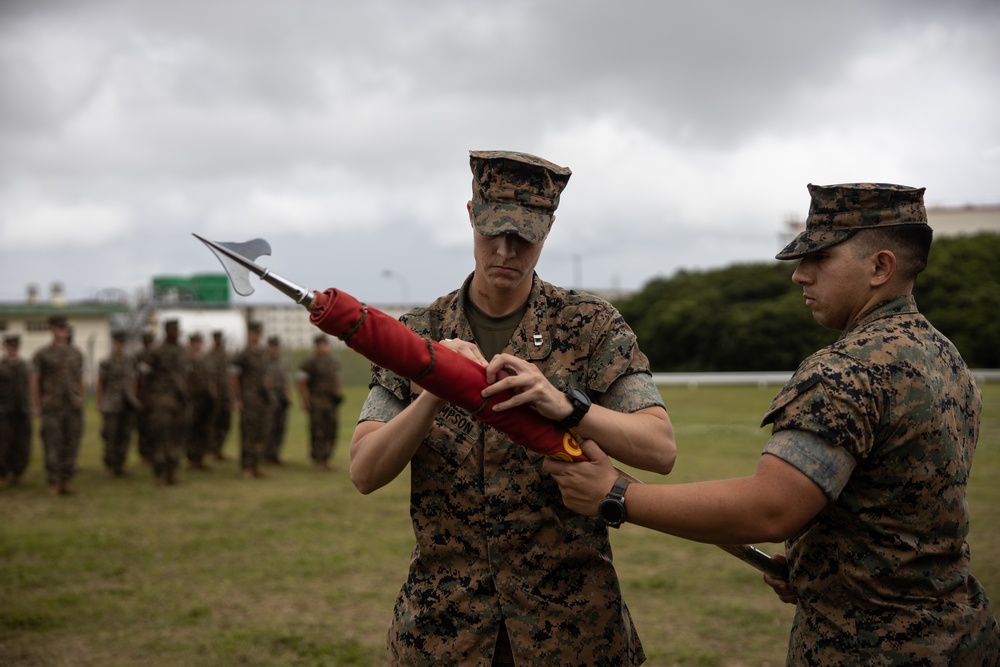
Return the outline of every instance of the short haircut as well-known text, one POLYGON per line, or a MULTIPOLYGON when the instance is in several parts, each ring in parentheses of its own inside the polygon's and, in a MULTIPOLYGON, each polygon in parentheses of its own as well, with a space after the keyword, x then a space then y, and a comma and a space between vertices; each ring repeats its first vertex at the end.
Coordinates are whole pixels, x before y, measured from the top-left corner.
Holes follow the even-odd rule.
POLYGON ((926 269, 934 231, 927 225, 898 225, 900 226, 875 227, 858 230, 852 237, 856 240, 854 250, 857 256, 869 255, 884 249, 893 253, 897 261, 897 269, 905 280, 914 280, 918 274, 926 269))

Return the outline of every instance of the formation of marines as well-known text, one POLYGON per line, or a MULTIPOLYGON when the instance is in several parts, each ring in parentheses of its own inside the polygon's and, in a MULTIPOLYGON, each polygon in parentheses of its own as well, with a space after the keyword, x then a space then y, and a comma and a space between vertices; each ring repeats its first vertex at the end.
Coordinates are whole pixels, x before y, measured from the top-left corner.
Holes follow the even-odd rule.
MULTIPOLYGON (((259 322, 249 322, 247 348, 230 355, 222 331, 212 332, 212 348, 206 349, 202 333, 192 333, 183 341, 178 319, 164 321, 162 341, 152 332, 143 333, 139 351, 128 353, 128 332, 112 330, 110 354, 99 362, 94 389, 103 448, 102 461, 109 478, 126 477, 130 444, 136 439, 139 458, 151 470, 156 486, 178 485, 180 467, 185 460, 189 470, 208 471, 210 461, 225 462, 224 446, 230 434, 233 409, 239 414, 240 470, 246 478, 263 477, 262 463, 280 464, 292 389, 291 375, 277 336, 271 336, 266 347, 260 344, 263 327, 259 322)), ((84 426, 85 387, 83 354, 72 342, 72 333, 65 316, 53 316, 48 322, 52 340, 29 360, 20 357, 21 336, 5 335, 0 363, 0 488, 20 484, 30 461, 33 419, 38 421, 46 480, 52 496, 72 496, 84 426)), ((328 470, 336 438, 336 409, 343 398, 336 359, 317 342, 317 353, 305 361, 296 377, 311 424, 310 461, 319 469, 328 470)))

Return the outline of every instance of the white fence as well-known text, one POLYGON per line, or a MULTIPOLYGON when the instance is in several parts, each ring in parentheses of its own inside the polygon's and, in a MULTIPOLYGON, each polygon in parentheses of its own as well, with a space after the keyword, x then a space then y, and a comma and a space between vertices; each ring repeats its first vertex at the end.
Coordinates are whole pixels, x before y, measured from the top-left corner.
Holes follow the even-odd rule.
MULTIPOLYGON (((784 385, 793 374, 790 370, 780 372, 729 372, 707 373, 652 373, 655 384, 663 386, 687 386, 692 388, 704 385, 744 385, 764 387, 770 385, 784 385)), ((973 369, 972 373, 979 383, 1000 381, 1000 369, 973 369)))

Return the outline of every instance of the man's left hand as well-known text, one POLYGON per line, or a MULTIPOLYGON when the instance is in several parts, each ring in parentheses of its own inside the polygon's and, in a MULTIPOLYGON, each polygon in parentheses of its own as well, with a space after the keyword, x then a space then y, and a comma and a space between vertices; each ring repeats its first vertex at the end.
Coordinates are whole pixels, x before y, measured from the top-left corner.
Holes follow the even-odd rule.
POLYGON ((497 354, 486 367, 486 380, 490 385, 481 392, 484 399, 509 389, 514 393, 513 397, 494 406, 495 411, 507 410, 524 404, 533 408, 546 418, 558 421, 568 417, 572 412, 573 408, 566 396, 546 378, 534 364, 509 354, 497 354))

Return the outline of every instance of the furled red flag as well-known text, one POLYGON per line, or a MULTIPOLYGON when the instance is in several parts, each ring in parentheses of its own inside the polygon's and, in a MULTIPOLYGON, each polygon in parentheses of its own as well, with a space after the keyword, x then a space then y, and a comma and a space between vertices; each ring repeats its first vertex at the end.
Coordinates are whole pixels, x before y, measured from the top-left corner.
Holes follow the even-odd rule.
POLYGON ((471 413, 474 417, 509 436, 513 442, 551 458, 570 461, 586 461, 572 433, 524 405, 498 412, 492 409, 494 405, 510 398, 513 394, 509 391, 484 399, 480 393, 488 386, 484 369, 474 361, 434 341, 426 340, 389 315, 365 305, 346 293, 330 288, 323 292, 316 292, 311 309, 310 321, 321 330, 342 340, 350 347, 374 363, 415 382, 435 395, 471 413))

